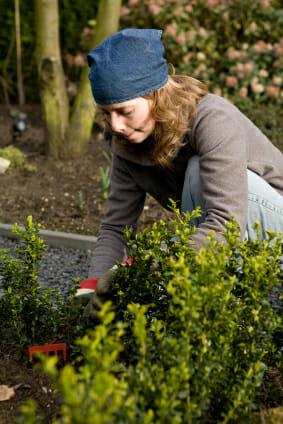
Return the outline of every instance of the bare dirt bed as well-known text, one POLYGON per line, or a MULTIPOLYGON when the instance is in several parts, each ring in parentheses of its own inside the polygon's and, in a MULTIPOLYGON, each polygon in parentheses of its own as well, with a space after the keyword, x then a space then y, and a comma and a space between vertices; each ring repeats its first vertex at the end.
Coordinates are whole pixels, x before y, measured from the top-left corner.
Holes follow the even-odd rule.
MULTIPOLYGON (((18 169, 10 169, 4 174, 0 176, 0 223, 17 223, 24 224, 27 215, 33 215, 34 221, 42 224, 48 229, 90 235, 97 235, 100 223, 105 211, 105 199, 103 195, 100 171, 100 167, 107 168, 108 162, 104 155, 104 148, 101 132, 94 132, 87 153, 82 157, 65 161, 58 160, 48 157, 44 154, 44 133, 39 105, 25 107, 28 117, 28 128, 16 145, 26 154, 27 162, 37 168, 34 172, 18 169)), ((140 222, 141 228, 166 215, 165 211, 152 198, 148 198, 140 222)), ((2 107, 0 111, 0 148, 11 144, 11 130, 12 122, 8 111, 2 107)))

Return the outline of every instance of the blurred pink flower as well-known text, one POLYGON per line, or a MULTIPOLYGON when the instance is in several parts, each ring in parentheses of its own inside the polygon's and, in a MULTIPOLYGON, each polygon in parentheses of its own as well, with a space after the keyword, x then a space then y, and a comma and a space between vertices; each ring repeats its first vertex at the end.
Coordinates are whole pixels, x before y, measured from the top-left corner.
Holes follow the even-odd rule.
POLYGON ((78 53, 74 58, 74 65, 76 66, 83 67, 85 63, 85 59, 83 55, 80 53, 78 53))
POLYGON ((253 47, 255 51, 260 53, 261 52, 265 51, 267 49, 267 45, 264 40, 260 40, 256 43, 255 43, 253 47))
POLYGON ((249 73, 251 73, 253 71, 254 67, 254 62, 250 61, 252 62, 248 62, 243 65, 243 71, 248 74, 249 73))
POLYGON ((248 26, 248 30, 252 33, 254 33, 257 29, 258 27, 256 23, 254 22, 253 22, 248 26))
POLYGON ((214 94, 220 96, 222 95, 222 90, 218 87, 216 87, 213 91, 214 94))
POLYGON ((264 86, 262 84, 256 83, 251 85, 251 90, 252 88, 253 93, 258 94, 262 93, 263 91, 264 93, 264 86))
POLYGON ((243 50, 228 49, 227 54, 227 55, 230 60, 234 60, 238 58, 245 58, 247 56, 247 52, 243 50))
POLYGON ((207 0, 207 5, 210 7, 218 6, 220 2, 219 0, 207 0))
POLYGON ((202 72, 206 71, 207 68, 205 64, 204 63, 200 63, 202 64, 199 64, 198 68, 197 66, 198 71, 202 72))
POLYGON ((270 0, 260 0, 260 5, 263 7, 269 7, 271 2, 270 0))
POLYGON ((279 96, 280 91, 279 87, 271 85, 266 87, 266 94, 270 97, 275 97, 279 96))
POLYGON ((148 3, 155 4, 153 5, 163 6, 166 2, 166 0, 148 0, 148 3))
POLYGON ((184 8, 183 7, 179 7, 174 10, 174 14, 177 16, 180 16, 183 12, 184 14, 184 8))
POLYGON ((128 5, 131 6, 136 6, 139 2, 139 0, 128 0, 128 5))
POLYGON ((184 56, 183 57, 183 61, 186 65, 187 64, 189 63, 192 56, 191 53, 189 53, 184 56))
POLYGON ((244 72, 240 71, 242 72, 238 72, 237 76, 239 80, 240 79, 241 80, 245 78, 245 76, 244 72))
POLYGON ((274 51, 274 53, 276 57, 280 57, 283 56, 283 47, 281 45, 277 45, 277 46, 274 51))
POLYGON ((130 11, 130 9, 128 7, 124 6, 122 6, 120 10, 120 15, 121 17, 129 15, 130 11))
POLYGON ((198 30, 198 34, 202 37, 204 38, 207 37, 208 33, 206 29, 202 27, 201 26, 198 30))
POLYGON ((206 66, 204 63, 202 63, 198 66, 197 67, 192 74, 193 77, 199 77, 201 75, 204 77, 205 76, 207 67, 206 66))
POLYGON ((93 33, 93 29, 88 27, 85 27, 84 29, 83 27, 82 36, 87 37, 92 35, 93 33))
POLYGON ((247 87, 241 87, 238 93, 240 97, 247 97, 248 93, 248 91, 247 87))
POLYGON ((192 77, 196 78, 200 77, 200 73, 198 69, 197 68, 192 72, 191 76, 192 74, 192 77))
POLYGON ((227 11, 225 11, 222 16, 223 16, 223 19, 227 21, 230 19, 229 14, 229 12, 227 11))
POLYGON ((282 36, 279 40, 279 45, 283 47, 283 38, 282 36))
POLYGON ((261 77, 265 78, 268 77, 268 71, 265 69, 260 69, 258 73, 261 77))
POLYGON ((187 4, 184 8, 185 11, 189 13, 191 13, 193 11, 193 7, 192 4, 187 4))
POLYGON ((159 5, 155 4, 149 4, 148 9, 151 14, 155 16, 156 15, 158 15, 161 11, 161 7, 159 5))
POLYGON ((235 67, 237 71, 242 71, 244 67, 244 64, 242 62, 238 62, 235 67))
POLYGON ((186 37, 188 41, 193 41, 196 35, 196 32, 193 30, 188 31, 186 33, 186 37))
POLYGON ((67 63, 68 66, 72 66, 74 63, 74 56, 70 54, 66 54, 64 58, 66 63, 67 63))
POLYGON ((175 23, 171 24, 170 24, 165 27, 165 29, 164 34, 170 36, 175 36, 177 31, 177 27, 175 23))
POLYGON ((205 54, 202 52, 198 52, 196 56, 199 61, 204 61, 206 58, 205 54))
POLYGON ((183 46, 186 44, 186 37, 184 33, 179 34, 176 38, 176 41, 178 45, 183 46))
POLYGON ((238 79, 234 76, 228 76, 226 79, 226 85, 229 87, 235 87, 237 85, 238 81, 238 79))
POLYGON ((236 50, 229 50, 228 53, 228 58, 232 60, 237 58, 240 57, 240 52, 236 50))
POLYGON ((279 76, 273 76, 272 80, 275 85, 280 86, 282 85, 283 79, 279 76))

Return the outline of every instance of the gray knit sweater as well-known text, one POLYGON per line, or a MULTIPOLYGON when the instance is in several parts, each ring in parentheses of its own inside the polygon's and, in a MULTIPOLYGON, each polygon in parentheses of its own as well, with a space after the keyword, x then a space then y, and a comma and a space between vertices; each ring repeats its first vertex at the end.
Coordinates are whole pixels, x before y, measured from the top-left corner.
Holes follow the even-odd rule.
POLYGON ((214 230, 219 240, 225 227, 225 223, 232 215, 237 219, 243 236, 247 222, 247 168, 258 174, 283 195, 283 155, 251 121, 227 100, 210 93, 198 103, 193 126, 188 136, 188 143, 180 149, 169 168, 161 168, 150 161, 147 148, 148 140, 135 147, 134 151, 127 150, 113 137, 110 146, 113 156, 111 178, 111 186, 106 215, 102 222, 97 244, 93 256, 89 273, 90 277, 99 276, 114 265, 115 261, 123 259, 125 246, 123 232, 126 226, 132 226, 136 229, 138 219, 143 209, 146 193, 151 194, 162 206, 167 207, 169 198, 174 199, 180 206, 184 177, 188 160, 194 153, 200 156, 200 172, 203 188, 203 195, 205 202, 205 222, 200 225, 190 243, 197 249, 205 244, 206 238, 210 231, 214 230))

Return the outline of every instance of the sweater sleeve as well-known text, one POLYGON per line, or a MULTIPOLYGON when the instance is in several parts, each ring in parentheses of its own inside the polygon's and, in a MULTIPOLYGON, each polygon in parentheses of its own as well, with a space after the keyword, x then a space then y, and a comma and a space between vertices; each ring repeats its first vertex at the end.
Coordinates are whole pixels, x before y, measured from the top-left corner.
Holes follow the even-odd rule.
POLYGON ((200 158, 200 174, 203 190, 203 196, 205 203, 205 221, 198 227, 196 232, 192 239, 192 243, 197 249, 206 245, 206 238, 212 229, 215 231, 215 235, 218 240, 224 239, 220 232, 225 231, 225 222, 229 220, 232 216, 236 219, 240 227, 242 237, 244 236, 247 220, 248 197, 247 176, 247 159, 245 133, 242 123, 241 114, 231 105, 226 101, 222 103, 220 100, 219 104, 215 103, 213 108, 200 108, 199 117, 193 130, 193 144, 200 158))
POLYGON ((107 211, 101 225, 94 253, 92 257, 89 272, 89 277, 98 277, 109 269, 115 264, 117 260, 122 260, 125 255, 125 250, 124 231, 126 227, 133 227, 136 232, 138 219, 143 209, 145 198, 145 193, 136 183, 128 171, 125 160, 114 154, 112 160, 110 192, 106 208, 107 211))

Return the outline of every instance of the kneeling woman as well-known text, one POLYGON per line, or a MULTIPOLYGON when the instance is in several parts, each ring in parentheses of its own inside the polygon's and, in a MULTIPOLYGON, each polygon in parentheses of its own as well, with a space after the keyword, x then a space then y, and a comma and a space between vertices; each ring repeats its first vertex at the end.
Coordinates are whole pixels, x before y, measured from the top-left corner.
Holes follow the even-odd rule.
POLYGON ((238 223, 243 238, 254 238, 253 226, 256 220, 260 221, 263 239, 268 229, 283 233, 283 155, 252 122, 227 100, 209 93, 205 85, 189 76, 169 75, 160 31, 151 29, 126 29, 112 35, 90 52, 88 59, 92 92, 95 100, 105 117, 106 125, 105 138, 113 154, 111 186, 106 215, 102 222, 97 244, 92 261, 89 277, 98 277, 124 257, 124 245, 123 232, 126 226, 136 227, 138 219, 143 209, 146 193, 151 194, 164 208, 168 207, 169 199, 174 199, 182 211, 192 210, 200 204, 203 211, 202 217, 196 220, 197 231, 190 242, 196 250, 205 245, 209 233, 212 229, 220 241, 227 221, 234 215, 238 223))

